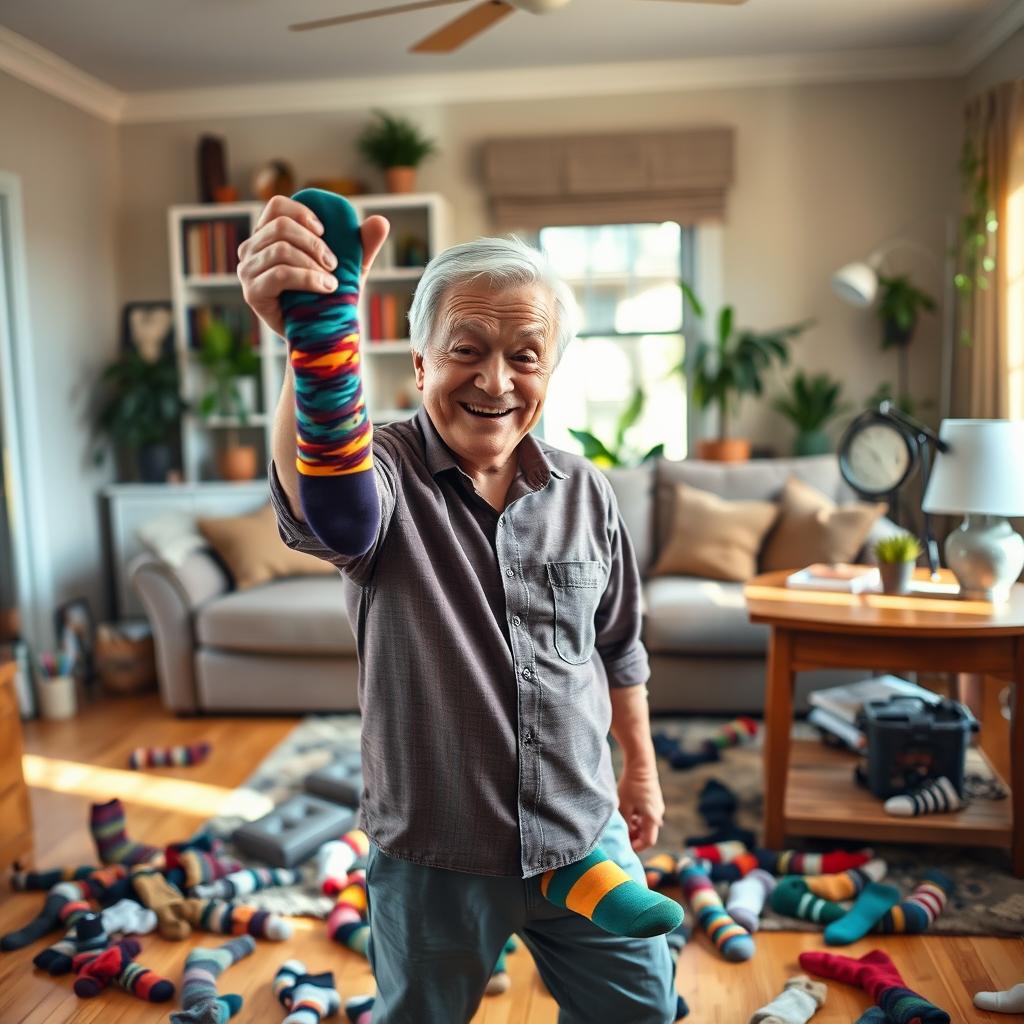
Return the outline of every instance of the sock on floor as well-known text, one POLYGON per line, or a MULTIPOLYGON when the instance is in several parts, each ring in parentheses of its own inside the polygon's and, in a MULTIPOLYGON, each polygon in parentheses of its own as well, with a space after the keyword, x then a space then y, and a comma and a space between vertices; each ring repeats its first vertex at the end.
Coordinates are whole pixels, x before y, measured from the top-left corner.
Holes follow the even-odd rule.
POLYGON ((698 922, 705 930, 725 958, 735 962, 745 961, 752 957, 755 949, 753 941, 748 932, 733 919, 725 909, 708 876, 698 868, 692 860, 684 857, 679 876, 680 883, 697 917, 698 922))
POLYGON ((857 1020, 854 1024, 888 1024, 888 1019, 879 1006, 874 1006, 867 1009, 857 1020))
POLYGON ((736 922, 752 934, 759 930, 760 915, 767 900, 777 885, 776 878, 758 867, 743 878, 731 884, 726 901, 726 909, 736 922))
POLYGON ((72 958, 77 950, 77 922, 92 913, 92 906, 88 901, 76 900, 67 902, 59 913, 59 925, 65 929, 65 935, 55 943, 39 952, 33 959, 34 966, 55 976, 66 974, 72 970, 72 958))
POLYGON ((980 991, 974 995, 974 1005, 980 1009, 1006 1013, 1024 1013, 1024 981, 1005 991, 980 991))
POLYGON ((655 751, 658 755, 664 757, 675 770, 687 770, 700 765, 714 762, 720 760, 720 756, 718 748, 714 746, 707 748, 702 747, 696 751, 687 751, 682 747, 677 739, 663 733, 656 733, 652 738, 655 751))
POLYGON ((119 863, 129 865, 154 862, 162 857, 162 850, 147 844, 130 840, 127 835, 125 810, 120 799, 116 798, 104 803, 92 803, 90 814, 90 829, 100 860, 105 864, 119 863))
POLYGON ((808 889, 816 895, 834 902, 838 902, 855 898, 869 882, 882 882, 887 872, 887 865, 884 860, 875 859, 858 868, 852 868, 836 873, 805 876, 808 889))
POLYGON ((242 869, 242 864, 234 858, 220 856, 206 851, 195 849, 177 850, 169 846, 166 851, 166 865, 169 870, 180 869, 183 873, 182 889, 190 890, 200 885, 207 884, 227 876, 242 869))
POLYGON ((155 972, 131 959, 113 980, 113 984, 139 998, 152 1003, 161 1003, 169 1001, 175 994, 175 985, 168 979, 162 977, 155 972))
POLYGON ((350 1024, 370 1024, 371 1020, 375 997, 368 995, 363 995, 349 998, 345 1005, 345 1012, 350 1024))
POLYGON ((750 1019, 750 1024, 806 1024, 824 1003, 827 995, 827 988, 823 983, 813 981, 802 973, 787 980, 782 993, 770 1003, 756 1011, 750 1019))
POLYGON ((179 941, 191 935, 192 926, 185 918, 185 900, 180 890, 176 887, 155 868, 137 867, 133 872, 131 880, 136 896, 142 904, 155 912, 158 920, 158 929, 161 936, 172 941, 179 941))
POLYGON ((947 777, 943 776, 928 780, 921 785, 905 793, 891 797, 884 802, 884 810, 892 816, 909 817, 935 813, 948 813, 958 811, 965 805, 965 801, 960 797, 952 783, 947 777))
POLYGON ((276 941, 286 940, 292 936, 292 926, 285 918, 249 905, 214 899, 187 898, 183 900, 181 913, 192 928, 220 934, 244 935, 276 941))
POLYGON ((777 913, 807 921, 829 924, 845 916, 846 910, 841 904, 826 900, 814 895, 809 889, 804 878, 796 874, 779 879, 771 895, 771 907, 777 913))
POLYGON ((217 979, 224 970, 255 951, 255 941, 249 934, 232 939, 219 947, 194 949, 186 959, 183 985, 181 994, 182 1010, 171 1014, 172 1024, 224 1024, 231 1017, 238 1013, 243 1003, 242 997, 234 994, 219 996, 217 989, 217 979))
POLYGON ((156 930, 158 923, 157 915, 153 910, 145 907, 135 900, 126 898, 104 909, 101 913, 104 928, 109 934, 136 935, 148 934, 156 930))
POLYGON ((683 854, 697 860, 706 860, 716 864, 723 864, 731 862, 748 853, 748 848, 743 844, 735 840, 687 847, 683 854))
POLYGON ((80 902, 80 892, 72 882, 62 882, 53 887, 47 895, 42 909, 38 915, 21 928, 6 934, 0 940, 0 948, 4 951, 13 951, 29 945, 60 926, 62 909, 70 902, 80 902))
POLYGON ((369 839, 363 831, 356 829, 347 833, 339 840, 334 840, 324 844, 317 853, 317 884, 327 895, 335 896, 344 885, 356 861, 366 857, 369 847, 369 839))
POLYGON ((12 870, 10 874, 10 884, 12 889, 16 891, 48 891, 55 885, 61 882, 87 878, 96 870, 95 865, 85 865, 72 868, 68 867, 52 869, 47 871, 12 870))
POLYGON ((516 950, 517 944, 514 936, 509 936, 499 954, 485 989, 485 995, 492 996, 504 994, 511 986, 511 980, 507 972, 507 955, 516 950))
POLYGON ((327 932, 331 939, 362 955, 366 955, 370 934, 370 928, 367 922, 367 905, 365 875, 365 871, 352 871, 345 885, 338 894, 335 905, 327 919, 327 932))
POLYGON ((254 892, 273 887, 297 884, 301 877, 301 872, 293 869, 269 868, 243 868, 215 880, 197 885, 192 888, 190 895, 204 899, 212 898, 229 900, 250 895, 254 892))
POLYGON ((654 855, 644 862, 645 876, 649 888, 653 890, 659 889, 666 885, 675 884, 677 880, 679 857, 668 852, 654 855))
POLYGON ((683 910, 676 901, 657 893, 634 881, 627 872, 606 855, 600 847, 596 847, 589 855, 578 862, 544 873, 541 882, 541 893, 553 904, 580 914, 604 930, 620 936, 648 937, 668 933, 683 921, 683 910))
POLYGON ((737 841, 751 849, 755 843, 755 834, 750 830, 741 828, 734 822, 738 807, 738 798, 732 790, 718 779, 711 778, 706 781, 698 797, 697 811, 712 831, 706 835, 686 837, 686 846, 699 846, 728 841, 737 841))
POLYGON ((758 849, 755 852, 758 858, 759 866, 777 876, 790 875, 812 875, 833 874, 864 866, 873 859, 873 853, 870 849, 854 852, 839 850, 823 853, 806 852, 789 850, 777 851, 758 849))
POLYGON ((167 746, 136 747, 129 756, 129 768, 138 769, 155 767, 186 766, 199 764, 207 758, 212 748, 208 742, 200 742, 192 744, 167 746))
POLYGON ((955 888, 955 884, 951 878, 939 870, 932 870, 908 899, 890 909, 877 924, 876 931, 882 933, 895 933, 918 934, 927 930, 944 909, 955 888))
POLYGON ((310 975, 304 963, 297 960, 288 960, 278 971, 272 983, 274 993, 280 1003, 290 1012, 282 1024, 318 1024, 324 1018, 337 1013, 341 1006, 340 997, 331 972, 310 975))
POLYGON ((104 949, 77 953, 73 958, 73 968, 77 976, 73 986, 76 994, 82 998, 92 998, 108 987, 136 956, 141 948, 137 940, 128 938, 104 949))
POLYGON ((847 945, 857 941, 871 931, 891 909, 900 902, 900 892, 893 886, 872 882, 867 885, 858 896, 852 908, 841 918, 828 924, 824 930, 824 941, 830 945, 847 945))
POLYGON ((874 950, 858 959, 817 951, 810 951, 799 954, 800 967, 813 974, 859 987, 870 995, 884 1012, 890 1024, 950 1024, 950 1015, 908 988, 891 959, 882 950, 874 950))

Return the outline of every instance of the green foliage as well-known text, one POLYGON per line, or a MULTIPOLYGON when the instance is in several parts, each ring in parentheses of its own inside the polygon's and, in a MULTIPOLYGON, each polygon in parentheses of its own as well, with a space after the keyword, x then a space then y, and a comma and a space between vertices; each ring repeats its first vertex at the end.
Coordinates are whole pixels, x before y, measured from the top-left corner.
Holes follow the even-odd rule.
POLYGON ((98 444, 93 457, 97 464, 102 462, 108 446, 128 451, 135 451, 144 446, 170 442, 177 430, 181 413, 188 407, 180 396, 177 365, 173 355, 165 354, 150 362, 144 359, 135 348, 129 348, 103 372, 98 383, 97 405, 93 423, 95 436, 104 439, 98 444))
POLYGON ((216 415, 237 418, 241 426, 247 426, 249 413, 237 384, 239 378, 253 376, 258 372, 260 364, 258 354, 248 340, 234 333, 226 322, 217 318, 211 318, 202 331, 199 361, 207 372, 208 389, 199 402, 197 411, 204 419, 216 415))
MULTIPOLYGON (((762 395, 764 374, 774 363, 787 364, 789 357, 789 343, 811 325, 811 320, 765 332, 734 328, 734 311, 732 306, 725 306, 720 310, 717 320, 717 336, 714 342, 703 340, 687 344, 688 356, 677 369, 690 377, 693 399, 701 410, 714 405, 719 413, 718 437, 723 440, 727 435, 729 417, 744 394, 762 395)), ((697 319, 703 322, 704 308, 687 282, 679 282, 684 297, 697 319)))
POLYGON ((990 182, 985 153, 977 150, 969 137, 964 138, 959 167, 962 191, 966 207, 959 226, 957 246, 957 266, 953 282, 961 302, 961 344, 970 345, 972 341, 971 326, 974 297, 979 290, 987 290, 990 286, 989 276, 996 268, 998 218, 989 201, 990 182))
POLYGON ((903 532, 878 540, 874 546, 874 553, 880 564, 915 562, 922 552, 922 547, 917 537, 907 532, 903 532))
POLYGON ((850 409, 850 404, 838 401, 843 385, 825 372, 808 378, 802 370, 797 370, 789 383, 789 394, 776 398, 772 407, 791 421, 799 432, 820 430, 829 422, 850 409))
POLYGON ((625 466, 642 463, 664 454, 664 444, 657 444, 639 458, 625 444, 625 435, 641 416, 645 402, 645 396, 642 390, 638 387, 617 421, 615 440, 611 447, 607 446, 591 432, 587 430, 570 429, 570 433, 582 445, 584 456, 603 468, 625 466))
POLYGON ((905 392, 895 396, 892 384, 888 382, 883 382, 878 385, 873 393, 865 400, 863 408, 867 410, 876 409, 882 402, 887 400, 891 402, 901 411, 910 416, 918 417, 921 410, 930 408, 935 404, 929 399, 918 401, 905 392))
POLYGON ((416 167, 427 157, 437 152, 436 143, 424 136, 412 122, 402 118, 392 116, 381 110, 373 110, 376 121, 370 123, 357 139, 357 147, 370 164, 382 169, 397 167, 416 167))
POLYGON ((889 277, 879 275, 879 284, 881 292, 878 309, 878 313, 883 325, 882 348, 887 348, 909 344, 921 311, 934 311, 936 307, 934 299, 911 283, 908 274, 889 277))

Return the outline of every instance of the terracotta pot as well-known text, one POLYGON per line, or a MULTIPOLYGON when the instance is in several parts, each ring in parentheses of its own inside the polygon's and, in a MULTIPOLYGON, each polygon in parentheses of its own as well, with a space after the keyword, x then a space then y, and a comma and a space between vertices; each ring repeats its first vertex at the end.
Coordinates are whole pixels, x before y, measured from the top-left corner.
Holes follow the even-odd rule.
POLYGON ((702 440, 698 442, 697 453, 698 459, 722 462, 744 462, 750 459, 750 441, 743 439, 725 438, 727 439, 718 439, 702 440))
POLYGON ((392 167, 385 170, 387 188, 390 193, 410 193, 415 191, 416 183, 416 167, 392 167))
POLYGON ((241 481, 254 479, 257 473, 258 464, 256 447, 249 445, 238 445, 225 448, 219 455, 218 466, 222 479, 230 481, 241 481))

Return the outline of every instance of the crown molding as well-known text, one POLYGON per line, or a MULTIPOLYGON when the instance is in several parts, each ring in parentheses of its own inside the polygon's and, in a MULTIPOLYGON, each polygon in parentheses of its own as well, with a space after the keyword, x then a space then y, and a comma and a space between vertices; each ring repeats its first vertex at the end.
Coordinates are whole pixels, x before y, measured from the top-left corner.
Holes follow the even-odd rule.
POLYGON ((100 119, 115 123, 120 121, 126 98, 124 93, 78 68, 50 51, 0 25, 0 70, 42 91, 58 98, 100 119))
POLYGON ((958 57, 956 71, 965 75, 971 72, 986 58, 1024 26, 1024 0, 1015 0, 1010 5, 993 18, 979 26, 972 27, 957 40, 955 47, 958 57))

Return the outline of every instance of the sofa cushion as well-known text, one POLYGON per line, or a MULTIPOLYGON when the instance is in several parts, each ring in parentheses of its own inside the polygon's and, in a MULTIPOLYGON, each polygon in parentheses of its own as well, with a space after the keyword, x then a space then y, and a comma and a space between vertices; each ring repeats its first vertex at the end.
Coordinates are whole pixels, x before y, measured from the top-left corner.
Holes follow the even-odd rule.
POLYGON ((621 515, 633 546, 639 570, 642 576, 646 575, 654 556, 653 541, 654 515, 654 495, 655 463, 652 461, 633 468, 608 468, 604 470, 615 494, 621 515))
POLYGON ((196 627, 199 644, 205 646, 240 651, 253 651, 307 655, 356 655, 356 643, 345 611, 343 582, 339 574, 335 573, 330 577, 313 577, 289 579, 230 593, 203 606, 197 614, 196 627))
POLYGON ((768 626, 750 623, 742 583, 722 582, 692 577, 674 576, 651 579, 644 586, 645 619, 644 642, 650 653, 675 654, 726 654, 735 656, 764 655, 767 646, 768 626))

